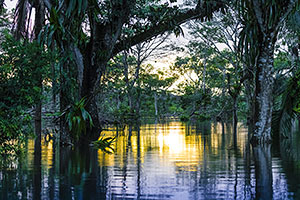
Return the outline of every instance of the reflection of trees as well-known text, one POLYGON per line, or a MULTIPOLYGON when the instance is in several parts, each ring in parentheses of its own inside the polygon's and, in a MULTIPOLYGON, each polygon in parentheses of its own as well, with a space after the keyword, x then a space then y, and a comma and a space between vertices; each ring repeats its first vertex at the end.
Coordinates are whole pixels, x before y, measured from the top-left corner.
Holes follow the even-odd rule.
POLYGON ((191 142, 195 141, 199 153, 198 164, 196 167, 190 166, 190 168, 186 167, 186 169, 176 167, 176 173, 181 174, 177 177, 184 177, 189 180, 192 179, 193 189, 193 198, 196 199, 202 198, 207 199, 216 198, 216 194, 222 193, 224 195, 233 195, 227 197, 230 199, 251 198, 251 189, 250 182, 251 172, 250 146, 248 146, 248 155, 246 159, 245 156, 244 147, 247 135, 241 135, 240 137, 239 144, 232 147, 232 142, 234 145, 234 138, 232 132, 232 128, 230 124, 226 124, 226 126, 222 128, 221 124, 204 124, 198 123, 200 124, 193 124, 185 125, 185 130, 186 140, 188 138, 195 137, 195 140, 185 141, 189 144, 193 144, 191 142), (249 172, 248 175, 241 174, 240 167, 246 168, 243 170, 249 172), (247 164, 241 166, 242 157, 246 160, 247 164), (192 170, 187 173, 188 169, 198 169, 195 171, 192 170), (248 183, 248 186, 244 186, 248 183))
POLYGON ((125 197, 126 192, 127 184, 126 186, 127 182, 127 178, 128 172, 127 173, 128 167, 129 151, 129 150, 133 150, 130 148, 132 148, 131 143, 132 131, 132 127, 133 129, 132 125, 129 125, 128 134, 127 145, 125 146, 125 150, 122 151, 124 152, 123 157, 124 161, 122 171, 123 180, 122 183, 123 184, 122 191, 122 192, 125 197))
POLYGON ((293 192, 294 194, 293 198, 295 199, 299 199, 300 197, 300 192, 299 188, 300 184, 300 136, 296 134, 296 136, 290 139, 286 139, 281 141, 280 144, 280 156, 283 162, 282 161, 282 166, 284 171, 287 178, 287 182, 289 187, 289 192, 293 192))
POLYGON ((39 134, 35 140, 34 147, 34 160, 33 183, 33 199, 36 200, 40 200, 41 198, 41 181, 42 177, 41 170, 42 166, 41 165, 41 135, 39 134))
POLYGON ((70 165, 71 149, 68 147, 61 147, 60 150, 59 157, 60 155, 59 162, 59 174, 58 174, 60 178, 59 185, 59 197, 62 199, 66 199, 70 198, 72 192, 70 187, 71 185, 70 179, 66 178, 71 175, 70 172, 69 163, 70 165))
POLYGON ((75 197, 80 198, 84 197, 84 199, 98 199, 104 196, 103 191, 99 190, 98 187, 100 185, 99 181, 99 177, 101 177, 97 159, 97 149, 79 147, 73 150, 69 148, 60 148, 60 171, 59 175, 60 179, 59 186, 59 199, 74 199, 75 197))
POLYGON ((199 123, 199 122, 195 124, 195 129, 196 133, 200 134, 199 133, 206 135, 210 135, 211 133, 211 124, 212 126, 211 122, 203 122, 199 123))
MULTIPOLYGON (((13 158, 9 158, 9 162, 12 162, 6 164, 6 160, 1 160, 0 163, 4 165, 0 165, 0 199, 6 200, 13 199, 26 199, 27 196, 30 196, 33 200, 33 189, 32 191, 34 176, 33 178, 32 167, 29 172, 28 163, 28 156, 26 153, 23 158, 18 159, 14 160, 13 158)), ((31 148, 34 148, 33 144, 31 148)), ((28 144, 28 142, 25 143, 28 144)), ((27 146, 26 149, 27 151, 27 146)))
POLYGON ((244 158, 244 171, 245 175, 244 182, 244 194, 249 194, 252 198, 251 185, 251 158, 250 145, 249 138, 250 134, 248 134, 248 140, 245 147, 244 158))
POLYGON ((52 156, 52 160, 53 164, 51 168, 49 170, 49 178, 48 182, 49 188, 49 198, 52 200, 57 198, 57 191, 54 189, 59 186, 57 185, 58 179, 58 175, 57 177, 59 166, 59 154, 58 156, 59 150, 58 152, 59 147, 59 143, 55 140, 53 140, 52 156))
POLYGON ((139 200, 141 196, 141 147, 140 130, 140 126, 138 126, 137 129, 137 199, 139 200))
POLYGON ((76 150, 66 147, 59 147, 55 141, 53 141, 53 148, 48 148, 47 144, 44 146, 39 137, 34 143, 30 140, 27 157, 19 162, 16 168, 8 171, 0 170, 0 199, 47 199, 51 200, 56 199, 106 199, 107 173, 107 168, 98 166, 97 155, 97 150, 90 148, 76 148, 76 150))
POLYGON ((254 147, 253 146, 253 151, 255 164, 255 168, 256 188, 256 199, 271 199, 273 198, 272 177, 272 168, 271 149, 271 145, 269 144, 266 144, 262 145, 258 145, 254 147))
MULTIPOLYGON (((20 191, 24 198, 29 193, 30 197, 38 199, 41 193, 45 199, 93 199, 122 198, 126 197, 130 198, 141 199, 148 195, 156 199, 176 197, 174 191, 180 191, 189 192, 189 198, 196 199, 216 199, 218 195, 229 195, 224 198, 233 199, 263 199, 275 197, 275 191, 272 187, 272 181, 276 180, 276 175, 272 176, 271 152, 269 147, 261 147, 251 150, 249 143, 244 144, 242 138, 248 135, 239 135, 237 149, 231 148, 233 137, 231 130, 227 129, 222 133, 222 128, 220 124, 213 127, 206 125, 187 125, 170 123, 168 126, 157 124, 157 131, 164 136, 164 140, 172 139, 173 130, 175 132, 174 136, 180 136, 173 145, 177 145, 179 141, 184 143, 183 148, 184 152, 172 152, 167 148, 163 149, 159 148, 162 144, 158 142, 158 134, 154 134, 155 125, 142 127, 134 125, 127 129, 125 136, 119 136, 117 141, 115 154, 110 155, 99 153, 99 158, 95 149, 85 148, 80 148, 76 150, 60 147, 54 144, 50 155, 52 159, 50 169, 44 166, 40 169, 36 167, 33 176, 32 171, 20 170, 11 174, 0 171, 0 199, 17 199, 17 194, 10 193, 12 198, 5 194, 11 187, 15 191, 20 191), (251 185, 251 178, 253 176, 251 157, 255 164, 256 197, 254 194, 254 189, 251 185), (167 173, 162 175, 160 169, 150 169, 155 167, 164 169, 167 173), (10 186, 2 186, 5 180, 10 186), (40 176, 36 171, 40 171, 40 176)), ((296 192, 299 186, 300 175, 300 147, 286 140, 282 142, 280 147, 284 170, 287 177, 289 191, 296 192)), ((38 154, 32 152, 29 166, 41 166, 41 160, 38 154)), ((44 152, 46 148, 42 145, 42 165, 44 162, 44 152)), ((37 147, 32 145, 32 149, 37 147)), ((28 166, 23 165, 23 169, 28 166)))
MULTIPOLYGON (((210 188, 206 186, 210 185, 208 181, 208 175, 209 171, 207 169, 208 162, 207 153, 207 137, 204 137, 203 140, 203 169, 202 174, 204 175, 201 175, 200 184, 201 184, 205 185, 204 190, 204 196, 205 200, 207 198, 209 198, 205 195, 210 194, 210 188)), ((208 148, 209 150, 210 143, 208 143, 208 148)))

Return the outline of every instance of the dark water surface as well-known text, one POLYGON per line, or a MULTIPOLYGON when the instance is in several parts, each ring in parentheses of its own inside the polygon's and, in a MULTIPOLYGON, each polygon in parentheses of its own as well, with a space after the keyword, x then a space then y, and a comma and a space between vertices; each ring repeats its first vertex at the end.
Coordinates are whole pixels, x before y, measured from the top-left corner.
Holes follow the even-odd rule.
MULTIPOLYGON (((115 154, 106 154, 98 150, 91 148, 80 149, 76 148, 60 148, 53 140, 47 143, 43 141, 40 153, 33 150, 39 148, 32 140, 28 140, 26 155, 22 162, 15 162, 8 168, 0 168, 0 199, 119 199, 241 199, 300 199, 300 138, 295 136, 292 140, 283 140, 280 145, 266 146, 258 148, 252 148, 248 143, 248 134, 246 128, 240 127, 237 138, 237 147, 233 146, 233 137, 229 126, 223 134, 220 124, 205 123, 194 125, 190 125, 179 122, 170 122, 162 124, 146 124, 139 127, 126 128, 124 132, 120 132, 114 147, 115 154)), ((106 131, 105 135, 116 135, 116 131, 106 131)))

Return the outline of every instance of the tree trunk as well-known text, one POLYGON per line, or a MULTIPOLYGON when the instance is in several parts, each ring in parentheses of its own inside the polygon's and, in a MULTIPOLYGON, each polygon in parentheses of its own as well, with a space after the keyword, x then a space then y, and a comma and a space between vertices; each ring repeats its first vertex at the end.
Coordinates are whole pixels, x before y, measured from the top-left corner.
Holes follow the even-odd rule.
POLYGON ((128 99, 128 105, 130 108, 130 115, 132 118, 135 112, 134 109, 135 111, 133 103, 133 95, 132 88, 128 88, 128 93, 127 91, 128 99))
POLYGON ((99 116, 97 102, 97 95, 93 93, 93 90, 89 88, 82 88, 82 97, 87 97, 88 101, 86 107, 86 109, 89 113, 90 114, 93 121, 93 127, 90 127, 88 123, 87 126, 87 135, 80 135, 82 136, 79 141, 81 143, 89 143, 92 141, 97 140, 100 135, 101 129, 101 122, 99 116))
MULTIPOLYGON (((100 89, 100 80, 104 72, 109 58, 100 58, 96 59, 91 55, 95 55, 94 49, 98 49, 92 44, 90 44, 91 48, 88 48, 84 57, 84 67, 82 84, 81 91, 81 98, 87 98, 86 110, 88 111, 92 118, 94 126, 90 128, 87 124, 88 129, 87 131, 87 135, 83 135, 82 138, 88 143, 94 140, 97 140, 100 134, 101 128, 101 121, 99 117, 97 102, 97 94, 101 92, 100 89)), ((85 141, 80 140, 81 144, 83 142, 85 141)))
POLYGON ((38 138, 39 137, 41 136, 42 128, 42 104, 40 99, 39 101, 36 105, 35 110, 35 134, 38 138))
POLYGON ((233 99, 233 136, 234 148, 238 147, 237 146, 237 126, 238 122, 237 111, 237 96, 234 96, 233 99))
MULTIPOLYGON (((38 86, 40 89, 40 94, 39 100, 36 105, 35 110, 35 132, 36 136, 40 137, 41 136, 42 126, 42 97, 41 99, 42 93, 42 75, 40 72, 38 75, 38 86)), ((44 18, 45 9, 43 1, 39 0, 36 0, 34 6, 36 8, 35 17, 35 23, 34 32, 35 38, 36 40, 45 23, 45 16, 44 18)), ((39 57, 39 53, 35 56, 39 57)), ((42 66, 35 66, 38 67, 44 67, 42 66)))
POLYGON ((204 59, 203 64, 203 71, 202 86, 203 94, 207 93, 206 92, 206 59, 204 59))
MULTIPOLYGON (((68 67, 66 62, 60 65, 59 73, 60 81, 59 104, 59 108, 61 113, 63 113, 72 102, 72 97, 71 99, 72 93, 71 95, 72 91, 69 84, 67 82, 66 74, 68 74, 68 67)), ((70 145, 71 143, 71 136, 69 133, 69 132, 65 117, 64 116, 60 118, 60 134, 59 136, 60 144, 65 145, 70 145)), ((68 53, 63 52, 63 55, 65 55, 68 53)))
POLYGON ((140 116, 140 111, 141 97, 140 84, 138 80, 137 93, 136 108, 136 114, 139 118, 140 116))
POLYGON ((155 116, 157 119, 158 115, 158 107, 157 103, 158 99, 156 92, 154 92, 154 98, 155 112, 155 116))
POLYGON ((256 88, 255 89, 255 94, 254 123, 254 132, 251 140, 253 144, 258 144, 267 143, 271 142, 271 129, 272 109, 273 101, 272 97, 274 78, 273 79, 274 44, 276 40, 276 34, 272 32, 268 37, 264 38, 261 48, 260 54, 259 54, 257 62, 257 67, 255 81, 256 88), (269 36, 273 34, 273 37, 269 36))

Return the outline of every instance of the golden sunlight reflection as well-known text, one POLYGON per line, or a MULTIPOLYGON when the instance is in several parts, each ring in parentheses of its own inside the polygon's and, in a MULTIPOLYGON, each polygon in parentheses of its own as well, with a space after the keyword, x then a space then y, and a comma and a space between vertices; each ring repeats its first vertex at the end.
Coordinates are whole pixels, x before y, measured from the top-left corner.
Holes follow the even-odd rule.
POLYGON ((160 153, 161 155, 166 152, 164 151, 168 151, 172 154, 178 154, 183 153, 184 149, 185 150, 184 136, 180 131, 182 130, 176 129, 173 130, 167 134, 166 135, 164 134, 160 131, 158 136, 157 137, 157 138, 159 142, 160 153))
MULTIPOLYGON (((107 137, 116 136, 116 141, 113 146, 115 150, 112 154, 105 153, 92 147, 61 147, 58 141, 45 142, 42 138, 41 146, 35 144, 33 139, 28 139, 24 145, 25 149, 24 160, 18 161, 8 169, 0 170, 0 196, 9 191, 12 191, 1 199, 83 199, 137 199, 253 199, 257 191, 256 182, 262 174, 272 179, 273 199, 288 199, 294 191, 288 190, 289 182, 296 180, 299 174, 295 165, 290 166, 294 169, 285 171, 284 163, 290 163, 291 155, 295 161, 299 161, 297 151, 289 151, 290 141, 286 141, 280 145, 280 152, 289 149, 288 154, 284 160, 274 154, 272 158, 272 170, 267 173, 261 173, 262 171, 249 143, 246 144, 248 137, 248 131, 239 123, 237 142, 233 142, 232 126, 228 124, 222 129, 220 124, 208 123, 194 123, 169 122, 161 124, 148 124, 140 126, 127 126, 124 131, 118 131, 114 128, 108 128, 103 134, 107 137), (40 148, 41 152, 35 151, 40 148)), ((295 140, 294 146, 300 146, 295 140)), ((264 166, 265 158, 262 162, 264 166)), ((270 186, 269 181, 266 185, 270 186)))
MULTIPOLYGON (((123 132, 118 132, 118 136, 116 141, 114 154, 106 154, 99 150, 98 153, 98 157, 99 165, 104 166, 113 166, 117 165, 122 167, 139 162, 146 165, 150 162, 155 162, 155 166, 175 167, 175 170, 188 170, 193 171, 197 170, 197 166, 201 166, 204 159, 209 160, 220 159, 221 151, 225 151, 231 148, 230 146, 223 146, 225 138, 228 140, 232 140, 231 132, 227 132, 222 140, 222 128, 220 124, 196 125, 189 125, 179 122, 170 122, 166 124, 152 124, 142 125, 138 131, 137 127, 126 128, 123 132), (205 151, 209 151, 210 157, 205 157, 205 151), (131 134, 129 134, 129 130, 131 130, 131 134)), ((103 133, 107 136, 111 136, 117 134, 115 129, 111 128, 103 133)), ((239 137, 239 148, 244 146, 245 141, 244 137, 239 137)), ((243 148, 239 153, 243 154, 243 148)))
MULTIPOLYGON (((102 133, 106 137, 118 135, 116 140, 113 145, 114 153, 110 154, 104 152, 100 150, 97 151, 98 157, 98 162, 99 166, 118 166, 122 168, 127 166, 140 164, 145 165, 151 163, 157 166, 164 166, 170 169, 181 170, 187 170, 192 171, 197 170, 197 166, 200 168, 204 161, 211 161, 224 158, 220 156, 228 153, 226 152, 232 149, 233 137, 229 125, 223 135, 221 124, 202 124, 190 125, 179 122, 170 122, 165 124, 148 124, 137 127, 126 127, 124 131, 120 131, 117 133, 115 128, 109 128, 102 133)), ((53 141, 47 142, 42 141, 41 149, 42 158, 41 156, 42 165, 49 167, 53 166, 55 153, 53 141)), ((238 139, 238 150, 240 155, 244 155, 244 150, 247 132, 240 125, 238 139)), ((28 164, 33 166, 34 154, 34 140, 28 140, 27 146, 28 150, 28 164)))
MULTIPOLYGON (((54 148, 53 144, 53 140, 48 141, 50 142, 45 142, 43 139, 41 142, 41 164, 47 168, 51 168, 53 165, 53 150, 54 148)), ((28 150, 27 155, 28 159, 27 159, 29 166, 33 166, 34 164, 34 147, 35 143, 34 139, 29 139, 27 145, 28 150)))

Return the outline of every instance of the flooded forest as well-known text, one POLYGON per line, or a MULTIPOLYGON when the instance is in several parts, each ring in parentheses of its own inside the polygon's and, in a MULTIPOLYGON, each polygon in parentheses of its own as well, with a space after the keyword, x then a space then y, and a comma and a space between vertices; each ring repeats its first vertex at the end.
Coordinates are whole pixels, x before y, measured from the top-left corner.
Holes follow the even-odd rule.
POLYGON ((77 199, 81 200, 98 199, 179 199, 300 199, 300 1, 292 0, 162 0, 0 0, 0 200, 30 199, 41 200, 77 199))

